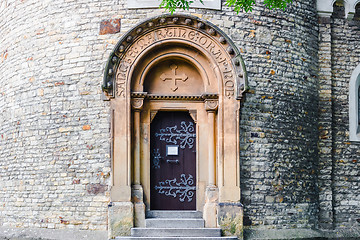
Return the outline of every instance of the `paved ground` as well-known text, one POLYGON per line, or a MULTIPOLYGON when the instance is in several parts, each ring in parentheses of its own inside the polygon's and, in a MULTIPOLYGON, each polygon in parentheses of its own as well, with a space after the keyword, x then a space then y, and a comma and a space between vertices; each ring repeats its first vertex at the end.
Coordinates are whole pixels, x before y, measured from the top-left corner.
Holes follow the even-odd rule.
POLYGON ((0 240, 61 240, 83 240, 81 239, 88 240, 107 240, 107 231, 92 231, 86 230, 56 229, 46 229, 42 228, 36 229, 9 228, 5 227, 0 227, 0 240))

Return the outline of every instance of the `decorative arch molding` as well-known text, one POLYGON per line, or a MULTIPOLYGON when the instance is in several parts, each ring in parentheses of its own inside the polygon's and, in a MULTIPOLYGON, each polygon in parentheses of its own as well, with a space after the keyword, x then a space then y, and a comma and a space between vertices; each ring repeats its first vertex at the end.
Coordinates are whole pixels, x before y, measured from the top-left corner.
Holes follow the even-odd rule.
POLYGON ((238 49, 228 36, 217 27, 210 23, 194 16, 176 14, 178 15, 164 15, 152 18, 138 24, 123 36, 117 44, 110 56, 105 69, 103 87, 104 94, 110 102, 112 117, 111 129, 112 137, 112 184, 110 196, 113 204, 109 212, 109 238, 117 236, 119 231, 129 234, 129 229, 118 230, 118 226, 141 227, 145 225, 145 212, 151 209, 150 195, 151 189, 150 176, 151 148, 150 143, 152 122, 158 112, 186 112, 196 123, 196 190, 196 210, 202 212, 206 227, 218 227, 226 213, 231 209, 237 229, 242 229, 242 207, 240 203, 239 118, 240 102, 248 88, 247 76, 243 60, 238 49), (122 223, 129 218, 129 224, 122 223))
POLYGON ((115 97, 116 91, 119 90, 116 85, 116 77, 119 72, 124 73, 124 68, 128 69, 134 64, 141 54, 166 41, 173 42, 181 42, 185 45, 193 47, 201 52, 205 52, 209 55, 219 60, 217 64, 220 70, 224 70, 223 74, 227 73, 226 65, 220 63, 225 63, 231 66, 234 72, 232 77, 236 86, 234 93, 235 97, 241 99, 243 95, 248 89, 248 84, 247 75, 244 62, 237 47, 232 41, 221 29, 209 22, 190 15, 185 15, 175 14, 173 15, 164 15, 148 19, 138 24, 124 35, 119 41, 108 59, 104 74, 103 89, 109 99, 115 97))
POLYGON ((360 109, 360 100, 359 96, 360 92, 360 64, 359 64, 352 73, 349 86, 349 133, 350 141, 359 141, 360 143, 360 109))
MULTIPOLYGON (((334 4, 337 0, 317 0, 317 9, 319 16, 324 17, 329 17, 331 16, 333 12, 333 8, 334 4)), ((345 18, 348 18, 349 20, 353 19, 356 10, 356 6, 360 1, 360 0, 344 0, 345 10, 345 18)))

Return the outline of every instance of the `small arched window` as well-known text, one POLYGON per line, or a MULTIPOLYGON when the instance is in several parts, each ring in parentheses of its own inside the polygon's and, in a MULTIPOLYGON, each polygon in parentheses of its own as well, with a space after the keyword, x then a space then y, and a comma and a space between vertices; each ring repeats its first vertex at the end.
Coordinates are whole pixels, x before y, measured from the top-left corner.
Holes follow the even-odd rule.
POLYGON ((360 21, 360 0, 355 7, 355 11, 354 20, 359 21, 360 21))
POLYGON ((349 124, 350 130, 349 128, 350 141, 360 141, 360 65, 358 65, 353 72, 350 80, 349 89, 349 124))
POLYGON ((333 10, 332 17, 335 18, 345 18, 345 4, 344 0, 336 0, 333 4, 333 10))

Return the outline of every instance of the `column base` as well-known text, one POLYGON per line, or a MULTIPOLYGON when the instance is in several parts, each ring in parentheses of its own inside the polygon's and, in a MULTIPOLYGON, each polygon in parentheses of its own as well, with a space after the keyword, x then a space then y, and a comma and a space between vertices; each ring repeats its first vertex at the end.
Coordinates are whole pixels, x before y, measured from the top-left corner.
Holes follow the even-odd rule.
POLYGON ((203 214, 203 217, 205 221, 205 227, 210 228, 216 228, 217 226, 217 207, 219 196, 219 189, 215 186, 208 186, 206 187, 205 196, 205 202, 203 214))
POLYGON ((134 217, 134 207, 132 202, 113 202, 109 204, 108 213, 108 238, 110 239, 114 238, 118 236, 130 236, 131 232, 131 228, 133 227, 134 217))
POLYGON ((132 201, 134 204, 134 226, 137 227, 145 227, 145 211, 146 209, 145 205, 143 201, 143 189, 141 185, 133 185, 132 188, 132 201))
POLYGON ((236 235, 237 236, 239 240, 243 239, 243 205, 240 203, 224 203, 222 202, 218 204, 217 211, 217 220, 220 227, 224 236, 232 236, 236 235))

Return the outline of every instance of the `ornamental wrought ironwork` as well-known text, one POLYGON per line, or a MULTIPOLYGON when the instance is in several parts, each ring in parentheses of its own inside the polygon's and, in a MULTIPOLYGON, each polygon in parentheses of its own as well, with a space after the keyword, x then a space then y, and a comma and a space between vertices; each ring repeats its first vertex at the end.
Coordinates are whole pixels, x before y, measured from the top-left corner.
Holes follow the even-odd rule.
POLYGON ((153 154, 153 168, 158 169, 160 169, 160 159, 162 158, 159 152, 159 149, 154 149, 152 156, 153 154))
POLYGON ((159 185, 154 187, 158 192, 159 194, 163 194, 167 196, 171 196, 175 198, 179 196, 179 201, 184 202, 186 198, 188 202, 192 201, 194 194, 195 189, 196 191, 196 186, 193 186, 194 182, 193 176, 190 173, 187 178, 185 174, 181 174, 180 178, 180 182, 177 182, 177 179, 175 178, 171 180, 166 180, 163 182, 159 182, 159 185))
POLYGON ((184 149, 187 145, 190 149, 193 148, 196 136, 194 125, 191 121, 187 125, 185 121, 182 121, 180 125, 180 129, 179 130, 177 125, 171 127, 167 127, 163 129, 162 130, 161 128, 159 133, 155 133, 156 138, 158 136, 161 141, 165 141, 168 143, 178 144, 178 140, 179 142, 180 148, 184 149))

